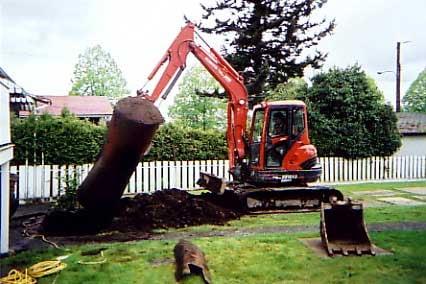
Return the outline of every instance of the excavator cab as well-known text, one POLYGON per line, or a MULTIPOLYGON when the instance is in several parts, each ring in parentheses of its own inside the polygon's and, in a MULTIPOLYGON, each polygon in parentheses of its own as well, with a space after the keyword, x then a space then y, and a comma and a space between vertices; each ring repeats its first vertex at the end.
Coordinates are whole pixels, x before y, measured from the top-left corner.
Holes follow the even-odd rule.
POLYGON ((306 105, 301 101, 292 100, 288 101, 264 102, 254 107, 248 145, 249 150, 248 166, 249 174, 247 178, 249 183, 269 185, 288 184, 286 183, 301 185, 318 180, 322 171, 321 167, 317 161, 317 152, 315 147, 310 144, 308 133, 306 105))

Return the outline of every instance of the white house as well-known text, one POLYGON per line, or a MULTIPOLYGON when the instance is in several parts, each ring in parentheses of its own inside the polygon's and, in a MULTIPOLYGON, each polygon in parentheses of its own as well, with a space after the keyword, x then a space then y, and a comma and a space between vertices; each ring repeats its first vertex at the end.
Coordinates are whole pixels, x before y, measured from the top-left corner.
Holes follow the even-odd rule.
POLYGON ((400 156, 426 156, 426 114, 422 113, 417 113, 401 112, 397 113, 398 123, 398 128, 400 133, 402 137, 402 146, 395 155, 400 156))
POLYGON ((10 100, 9 95, 9 90, 8 86, 0 81, 0 256, 7 254, 9 250, 9 200, 10 196, 9 177, 9 163, 13 156, 13 146, 11 142, 10 129, 10 117, 9 104, 10 100))

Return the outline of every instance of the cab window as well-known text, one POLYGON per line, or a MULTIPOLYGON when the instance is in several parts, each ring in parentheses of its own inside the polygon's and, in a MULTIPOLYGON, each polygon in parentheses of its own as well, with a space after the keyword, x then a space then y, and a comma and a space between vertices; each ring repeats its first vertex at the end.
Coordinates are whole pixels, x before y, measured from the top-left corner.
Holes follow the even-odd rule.
POLYGON ((263 130, 264 118, 264 109, 255 111, 254 115, 253 132, 253 137, 252 135, 253 142, 260 142, 261 140, 263 130))
POLYGON ((304 129, 305 121, 304 112, 302 108, 295 108, 297 109, 293 109, 293 121, 292 136, 298 136, 304 129))
POLYGON ((268 132, 269 136, 284 136, 288 135, 288 111, 286 110, 273 110, 271 112, 269 124, 269 130, 268 132))

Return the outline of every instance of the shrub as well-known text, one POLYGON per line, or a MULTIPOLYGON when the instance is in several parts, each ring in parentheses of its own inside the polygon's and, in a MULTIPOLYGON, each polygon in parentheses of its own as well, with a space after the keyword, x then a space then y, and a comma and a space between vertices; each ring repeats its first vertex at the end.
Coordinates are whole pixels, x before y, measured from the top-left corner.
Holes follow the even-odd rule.
POLYGON ((359 158, 375 156, 386 156, 391 155, 402 145, 397 127, 397 121, 396 116, 391 107, 385 104, 383 95, 377 87, 375 83, 357 64, 344 69, 332 68, 327 72, 318 74, 312 78, 312 85, 309 89, 304 99, 307 103, 310 114, 309 122, 313 145, 316 145, 321 156, 336 156, 348 158, 359 158))
POLYGON ((71 164, 80 164, 93 162, 100 151, 103 142, 106 129, 104 126, 97 126, 87 121, 81 120, 69 114, 65 114, 60 117, 54 117, 47 114, 39 116, 33 115, 26 119, 21 119, 13 118, 11 130, 12 132, 12 141, 15 145, 14 156, 14 162, 17 164, 23 164, 27 159, 30 164, 41 164, 43 159, 45 164, 56 164, 60 165, 71 164))

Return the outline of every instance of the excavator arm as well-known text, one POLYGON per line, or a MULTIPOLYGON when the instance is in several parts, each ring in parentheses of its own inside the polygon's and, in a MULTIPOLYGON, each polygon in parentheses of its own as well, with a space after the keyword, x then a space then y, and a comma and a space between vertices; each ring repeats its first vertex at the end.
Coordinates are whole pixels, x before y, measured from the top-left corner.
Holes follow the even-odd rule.
POLYGON ((227 111, 227 131, 228 155, 231 171, 246 157, 246 147, 244 141, 248 108, 248 94, 244 84, 243 79, 233 67, 215 50, 207 45, 208 50, 195 42, 195 37, 196 33, 194 24, 189 22, 181 30, 159 62, 152 71, 148 77, 148 81, 152 80, 156 75, 161 67, 165 66, 164 70, 151 94, 142 89, 138 91, 138 94, 153 102, 161 98, 165 100, 185 68, 188 54, 192 53, 215 79, 218 81, 225 90, 228 96, 227 111))

